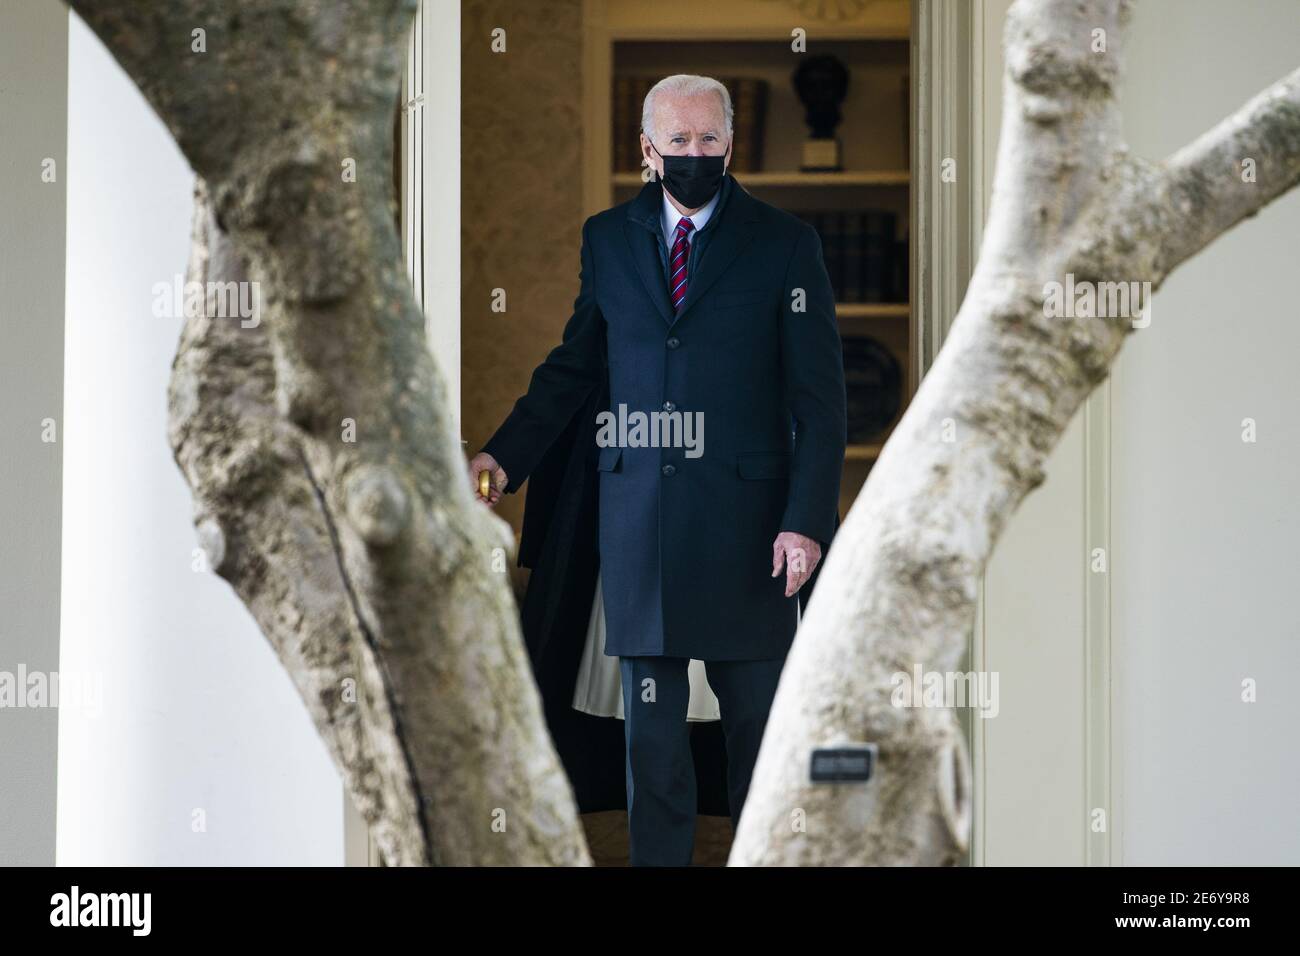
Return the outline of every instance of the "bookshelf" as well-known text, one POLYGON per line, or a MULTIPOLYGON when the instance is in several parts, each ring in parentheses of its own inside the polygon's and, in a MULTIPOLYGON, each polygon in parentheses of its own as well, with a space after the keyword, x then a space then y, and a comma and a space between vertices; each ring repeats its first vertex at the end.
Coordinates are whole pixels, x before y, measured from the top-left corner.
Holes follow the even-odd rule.
MULTIPOLYGON (((898 363, 898 411, 878 432, 850 434, 841 485, 840 516, 847 511, 912 395, 916 336, 907 286, 911 274, 910 51, 910 7, 907 0, 844 0, 826 5, 793 0, 713 0, 705 6, 693 0, 585 0, 585 204, 590 214, 633 197, 643 184, 635 138, 644 81, 675 73, 699 73, 763 86, 763 95, 755 98, 761 129, 747 168, 734 159, 736 179, 756 197, 827 228, 823 244, 839 299, 836 310, 843 338, 873 341, 866 354, 878 357, 880 346, 898 363), (808 128, 790 78, 802 55, 791 50, 791 30, 807 30, 807 55, 833 55, 849 69, 849 88, 838 129, 844 169, 832 172, 805 172, 799 169, 808 128), (892 224, 888 289, 863 278, 856 284, 845 280, 852 256, 870 257, 853 245, 871 234, 877 243, 892 224), (877 213, 875 232, 850 226, 849 214, 877 213), (840 243, 854 250, 839 263, 840 243), (635 104, 635 125, 629 124, 629 104, 635 104)), ((846 375, 852 382, 855 371, 846 343, 846 375)), ((740 146, 743 118, 737 101, 736 134, 740 146)))
POLYGON ((846 320, 868 318, 907 318, 910 314, 910 304, 904 303, 838 303, 837 308, 837 314, 842 321, 846 320))
MULTIPOLYGON (((734 175, 747 189, 779 187, 804 188, 818 186, 907 186, 911 180, 907 170, 849 170, 842 172, 804 172, 793 170, 789 171, 735 171, 734 175)), ((620 189, 626 187, 639 188, 643 181, 637 172, 614 172, 611 177, 613 185, 620 189)))

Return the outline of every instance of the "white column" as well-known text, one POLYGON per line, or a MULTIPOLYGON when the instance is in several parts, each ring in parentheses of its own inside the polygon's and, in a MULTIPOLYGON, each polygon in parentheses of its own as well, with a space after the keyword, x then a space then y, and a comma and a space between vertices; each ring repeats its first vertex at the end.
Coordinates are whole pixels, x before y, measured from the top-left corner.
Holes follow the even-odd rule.
MULTIPOLYGON (((1113 371, 1113 621, 1118 730, 1122 740, 1122 863, 1129 865, 1295 865, 1300 862, 1300 830, 1295 821, 1300 758, 1294 730, 1300 723, 1300 634, 1294 598, 1300 536, 1300 399, 1295 380, 1300 323, 1295 294, 1296 241, 1300 231, 1300 194, 1293 190, 1182 266, 1155 297, 1149 327, 1133 333, 1113 371), (1242 700, 1246 679, 1258 686, 1254 704, 1242 700), (1245 418, 1256 422, 1255 442, 1243 441, 1245 418)), ((1136 153, 1158 159, 1199 134, 1295 67, 1300 8, 1293 0, 1264 0, 1227 6, 1210 0, 1161 0, 1136 5, 1125 95, 1125 129, 1136 153)))
POLYGON ((0 686, 0 865, 50 865, 54 862, 57 711, 28 694, 28 676, 47 681, 59 667, 59 566, 62 450, 63 288, 66 162, 67 11, 60 3, 0 3, 0 240, 0 433, 6 442, 0 456, 0 686))
POLYGON ((195 571, 190 493, 173 461, 166 437, 166 389, 182 319, 153 314, 153 287, 185 272, 193 175, 160 121, 90 31, 73 17, 70 43, 62 662, 64 669, 103 677, 101 711, 62 710, 58 791, 58 863, 63 864, 276 864, 341 865, 343 857, 343 809, 339 800, 339 779, 291 683, 251 618, 224 581, 207 571, 195 571))

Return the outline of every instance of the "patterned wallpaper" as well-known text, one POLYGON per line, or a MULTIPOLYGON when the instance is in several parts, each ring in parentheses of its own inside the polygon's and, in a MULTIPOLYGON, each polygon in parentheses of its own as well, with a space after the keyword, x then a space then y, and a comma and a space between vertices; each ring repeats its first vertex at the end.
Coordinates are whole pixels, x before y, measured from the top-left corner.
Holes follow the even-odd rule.
MULTIPOLYGON (((515 399, 526 390, 529 375, 559 340, 577 294, 582 213, 582 0, 464 0, 462 7, 462 390, 463 430, 468 455, 478 450, 508 413, 515 399), (506 312, 492 312, 492 289, 505 289, 506 312), (493 52, 493 30, 504 29, 505 52, 493 52)), ((520 532, 523 494, 507 496, 497 509, 520 532)))

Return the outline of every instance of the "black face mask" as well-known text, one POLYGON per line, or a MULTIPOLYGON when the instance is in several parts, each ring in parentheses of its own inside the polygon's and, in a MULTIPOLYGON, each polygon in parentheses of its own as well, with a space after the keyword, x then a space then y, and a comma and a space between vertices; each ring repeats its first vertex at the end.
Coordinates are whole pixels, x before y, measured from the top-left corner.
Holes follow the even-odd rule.
POLYGON ((664 188, 686 208, 697 209, 709 202, 718 190, 725 174, 724 156, 665 156, 651 143, 652 147, 662 157, 664 168, 662 179, 664 188))

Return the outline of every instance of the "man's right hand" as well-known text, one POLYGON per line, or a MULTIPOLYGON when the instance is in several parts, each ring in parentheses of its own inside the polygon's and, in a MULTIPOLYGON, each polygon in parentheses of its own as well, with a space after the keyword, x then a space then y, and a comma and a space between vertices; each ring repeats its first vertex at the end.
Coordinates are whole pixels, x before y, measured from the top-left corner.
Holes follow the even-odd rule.
POLYGON ((472 486, 475 495, 491 507, 499 501, 508 482, 507 476, 505 472, 491 455, 485 452, 480 452, 469 462, 469 468, 472 486), (488 471, 491 476, 489 494, 487 498, 483 498, 480 492, 480 472, 488 471))

